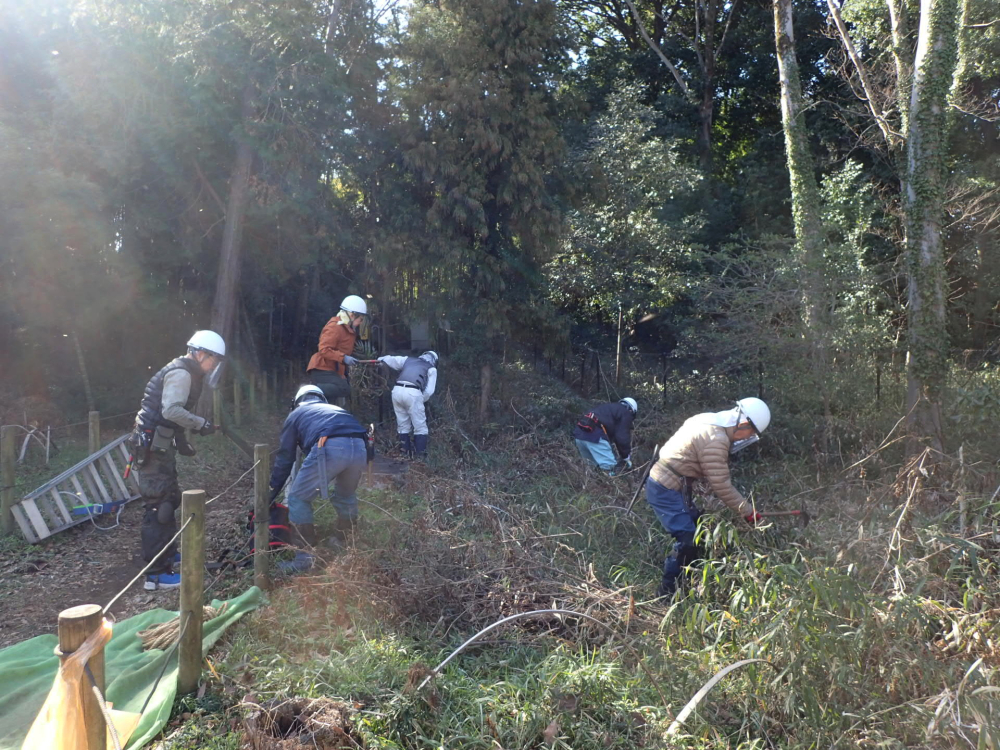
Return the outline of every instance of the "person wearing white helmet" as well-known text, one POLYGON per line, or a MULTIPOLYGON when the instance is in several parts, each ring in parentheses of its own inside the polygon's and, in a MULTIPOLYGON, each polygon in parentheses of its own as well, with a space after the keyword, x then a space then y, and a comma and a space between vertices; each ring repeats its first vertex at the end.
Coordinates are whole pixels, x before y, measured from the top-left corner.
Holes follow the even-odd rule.
POLYGON ((350 395, 349 372, 348 368, 358 362, 353 353, 358 335, 367 324, 367 303, 358 295, 348 295, 342 302, 338 313, 327 322, 320 334, 317 352, 311 358, 307 366, 307 371, 312 383, 321 389, 328 402, 346 398, 350 395))
POLYGON ((572 435, 581 457, 612 476, 627 468, 631 469, 631 436, 633 424, 637 411, 637 403, 631 396, 615 402, 601 404, 586 413, 577 421, 572 435), (620 458, 616 460, 612 444, 616 447, 620 458))
POLYGON ((745 519, 748 524, 755 527, 762 518, 731 483, 728 457, 758 440, 770 422, 770 409, 759 398, 743 398, 731 409, 722 412, 698 414, 686 420, 682 426, 661 448, 646 483, 646 498, 663 526, 675 539, 674 554, 666 558, 658 595, 672 597, 683 568, 702 557, 694 541, 700 512, 691 499, 691 484, 698 479, 705 479, 714 493, 726 506, 745 519))
POLYGON ((397 432, 401 447, 405 455, 415 454, 418 459, 426 458, 429 435, 425 411, 425 404, 433 395, 436 388, 438 354, 433 351, 426 351, 418 357, 396 356, 380 356, 378 360, 399 373, 395 385, 392 390, 392 401, 397 422, 397 432), (411 445, 411 429, 414 437, 411 445))
POLYGON ((331 501, 338 515, 334 533, 329 542, 339 545, 347 542, 357 523, 358 515, 357 487, 367 464, 366 430, 347 410, 328 403, 321 389, 314 385, 305 385, 298 390, 281 432, 279 448, 270 477, 271 498, 273 502, 287 482, 299 448, 306 456, 286 494, 290 521, 293 528, 293 542, 300 547, 294 560, 278 564, 283 572, 302 572, 312 567, 317 538, 313 517, 313 503, 317 496, 331 501), (332 482, 335 490, 333 495, 328 491, 332 482))
POLYGON ((172 589, 180 586, 180 576, 172 570, 177 557, 175 545, 166 546, 176 533, 175 511, 180 505, 180 493, 177 476, 175 451, 190 457, 196 453, 186 439, 186 430, 209 436, 217 429, 209 421, 193 412, 204 387, 213 388, 218 385, 226 352, 224 339, 212 330, 196 331, 187 342, 187 354, 173 360, 157 372, 147 383, 130 440, 133 459, 133 471, 145 508, 141 531, 141 544, 144 561, 154 563, 148 572, 145 583, 146 590, 172 589))

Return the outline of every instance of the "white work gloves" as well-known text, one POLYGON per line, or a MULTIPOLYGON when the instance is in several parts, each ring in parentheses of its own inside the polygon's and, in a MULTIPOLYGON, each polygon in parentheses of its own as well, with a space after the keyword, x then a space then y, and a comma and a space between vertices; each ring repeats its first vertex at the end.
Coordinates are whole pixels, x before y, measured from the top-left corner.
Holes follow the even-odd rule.
POLYGON ((345 355, 343 359, 344 364, 348 366, 352 366, 357 365, 358 361, 355 357, 349 355, 345 355))

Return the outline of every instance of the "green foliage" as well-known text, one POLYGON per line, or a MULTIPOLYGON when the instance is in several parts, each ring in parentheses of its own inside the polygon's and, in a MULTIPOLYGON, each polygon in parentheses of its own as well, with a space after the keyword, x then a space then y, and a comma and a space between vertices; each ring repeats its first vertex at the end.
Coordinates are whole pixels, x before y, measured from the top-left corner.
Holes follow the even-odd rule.
POLYGON ((608 99, 607 107, 590 126, 588 143, 576 156, 572 168, 589 191, 568 215, 563 250, 547 266, 554 302, 580 316, 614 324, 621 307, 626 321, 633 321, 653 310, 670 307, 684 291, 692 267, 696 237, 704 221, 700 208, 707 197, 699 189, 701 177, 683 158, 677 145, 652 136, 658 124, 655 109, 639 103, 641 92, 638 86, 622 84, 608 99))
POLYGON ((407 37, 400 49, 400 105, 405 121, 402 144, 403 162, 424 195, 426 243, 415 269, 425 281, 419 295, 436 294, 449 300, 448 309, 474 311, 476 324, 488 333, 516 330, 516 324, 529 318, 527 311, 536 300, 541 283, 539 265, 549 254, 561 222, 546 182, 562 153, 553 93, 565 59, 565 41, 554 2, 547 0, 528 2, 474 0, 417 7, 408 22, 407 37))

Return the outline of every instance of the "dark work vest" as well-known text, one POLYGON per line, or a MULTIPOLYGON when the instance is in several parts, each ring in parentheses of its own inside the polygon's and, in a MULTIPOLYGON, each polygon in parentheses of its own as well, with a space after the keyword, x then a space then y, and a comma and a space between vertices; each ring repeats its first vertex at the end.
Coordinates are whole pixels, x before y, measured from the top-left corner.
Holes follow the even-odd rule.
POLYGON ((404 363, 402 370, 397 378, 397 382, 403 381, 417 386, 422 393, 427 385, 429 370, 434 366, 426 360, 414 357, 407 357, 404 363))
POLYGON ((162 395, 165 376, 170 372, 179 369, 186 369, 191 375, 191 388, 184 408, 190 411, 195 407, 201 395, 204 375, 199 364, 195 361, 187 357, 179 357, 170 362, 154 375, 145 387, 140 409, 136 418, 136 423, 141 429, 150 430, 158 426, 163 426, 175 429, 180 429, 178 425, 162 417, 162 395))

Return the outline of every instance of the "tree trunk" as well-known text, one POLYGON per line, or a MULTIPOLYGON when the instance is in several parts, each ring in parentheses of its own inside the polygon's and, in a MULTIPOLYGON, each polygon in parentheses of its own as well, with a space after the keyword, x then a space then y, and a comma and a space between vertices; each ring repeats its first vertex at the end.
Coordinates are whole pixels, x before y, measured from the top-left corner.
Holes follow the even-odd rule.
POLYGON ((826 386, 827 340, 829 329, 829 306, 827 299, 824 253, 824 230, 821 217, 821 199, 812 156, 809 149, 808 136, 803 114, 801 86, 793 33, 792 0, 773 0, 775 37, 781 89, 781 106, 791 192, 797 261, 801 279, 805 329, 809 344, 813 377, 822 401, 826 427, 823 431, 821 445, 823 452, 827 452, 831 417, 828 390, 826 386))
POLYGON ((479 411, 479 417, 480 425, 485 425, 487 421, 489 412, 489 399, 490 401, 492 367, 488 362, 481 367, 481 391, 479 411))
POLYGON ((697 145, 699 157, 699 164, 702 170, 708 174, 712 172, 714 162, 712 148, 712 128, 714 116, 714 93, 711 82, 707 82, 702 95, 702 100, 698 108, 698 117, 699 123, 697 145))
POLYGON ((904 203, 906 230, 906 264, 908 275, 908 322, 907 391, 908 425, 912 437, 911 452, 918 452, 925 445, 939 451, 944 450, 941 405, 946 382, 949 339, 946 323, 946 279, 940 225, 945 183, 948 115, 948 97, 957 60, 957 38, 958 0, 921 0, 921 13, 910 94, 904 203))
POLYGON ((85 393, 89 411, 95 411, 96 409, 91 387, 90 379, 83 352, 76 329, 71 327, 71 337, 77 358, 85 393))
MULTIPOLYGON (((233 334, 236 317, 238 293, 242 260, 241 237, 245 212, 249 199, 249 180, 254 153, 252 144, 244 134, 238 140, 235 159, 230 180, 230 185, 215 297, 211 321, 212 329, 227 339, 233 334)), ((245 130, 249 128, 254 117, 254 86, 249 81, 244 88, 242 96, 242 125, 245 130)))
POLYGON ((981 350, 986 348, 991 313, 996 301, 990 281, 993 277, 993 265, 992 260, 996 255, 995 251, 990 252, 987 248, 991 241, 989 235, 981 230, 976 232, 975 240, 977 261, 976 285, 973 298, 971 327, 972 331, 972 345, 974 349, 981 350))
POLYGON ((902 0, 886 0, 889 12, 892 36, 892 50, 896 76, 897 90, 897 102, 899 109, 901 132, 906 133, 908 129, 909 102, 911 79, 911 67, 908 63, 909 55, 907 45, 908 29, 906 11, 906 2, 902 0))

